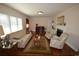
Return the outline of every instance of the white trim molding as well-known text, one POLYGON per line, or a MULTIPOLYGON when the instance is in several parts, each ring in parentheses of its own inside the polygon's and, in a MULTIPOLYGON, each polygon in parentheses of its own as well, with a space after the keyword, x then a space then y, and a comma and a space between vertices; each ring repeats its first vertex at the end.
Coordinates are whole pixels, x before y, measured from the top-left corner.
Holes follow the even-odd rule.
POLYGON ((71 43, 66 42, 65 43, 75 51, 77 52, 79 50, 77 49, 70 44, 71 43))

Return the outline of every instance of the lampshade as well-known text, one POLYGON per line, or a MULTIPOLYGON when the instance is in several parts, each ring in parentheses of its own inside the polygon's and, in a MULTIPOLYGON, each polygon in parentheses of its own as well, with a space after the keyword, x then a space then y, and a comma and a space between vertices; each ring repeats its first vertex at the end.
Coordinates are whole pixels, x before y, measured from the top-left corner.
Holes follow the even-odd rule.
POLYGON ((3 35, 4 35, 3 27, 0 25, 0 36, 3 35))
POLYGON ((26 28, 29 28, 29 24, 26 24, 26 28))

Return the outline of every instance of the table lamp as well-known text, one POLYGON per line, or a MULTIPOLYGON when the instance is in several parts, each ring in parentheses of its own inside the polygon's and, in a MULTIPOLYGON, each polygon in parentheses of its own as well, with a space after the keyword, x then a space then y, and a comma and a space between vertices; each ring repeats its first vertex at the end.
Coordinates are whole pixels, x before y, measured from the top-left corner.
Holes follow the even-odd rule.
POLYGON ((1 36, 4 35, 3 27, 0 25, 0 38, 1 40, 1 36))

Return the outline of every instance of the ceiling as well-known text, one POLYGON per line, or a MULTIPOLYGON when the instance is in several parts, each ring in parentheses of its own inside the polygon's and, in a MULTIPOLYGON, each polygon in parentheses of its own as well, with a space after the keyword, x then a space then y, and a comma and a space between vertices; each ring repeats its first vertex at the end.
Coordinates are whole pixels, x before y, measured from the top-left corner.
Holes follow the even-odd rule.
POLYGON ((4 5, 6 5, 17 10, 26 15, 31 16, 53 16, 67 9, 76 5, 79 5, 79 4, 75 3, 7 3, 4 5), (37 14, 38 10, 39 11, 43 11, 45 13, 41 15, 37 14))

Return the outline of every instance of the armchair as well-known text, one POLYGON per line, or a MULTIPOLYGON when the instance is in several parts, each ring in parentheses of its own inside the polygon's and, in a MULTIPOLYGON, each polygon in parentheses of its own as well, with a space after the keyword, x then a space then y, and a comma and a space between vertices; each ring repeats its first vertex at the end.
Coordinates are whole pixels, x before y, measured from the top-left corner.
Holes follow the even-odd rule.
POLYGON ((51 38, 50 43, 50 47, 58 48, 59 49, 63 49, 64 45, 65 42, 69 35, 66 33, 62 33, 60 37, 56 36, 56 35, 51 38))

